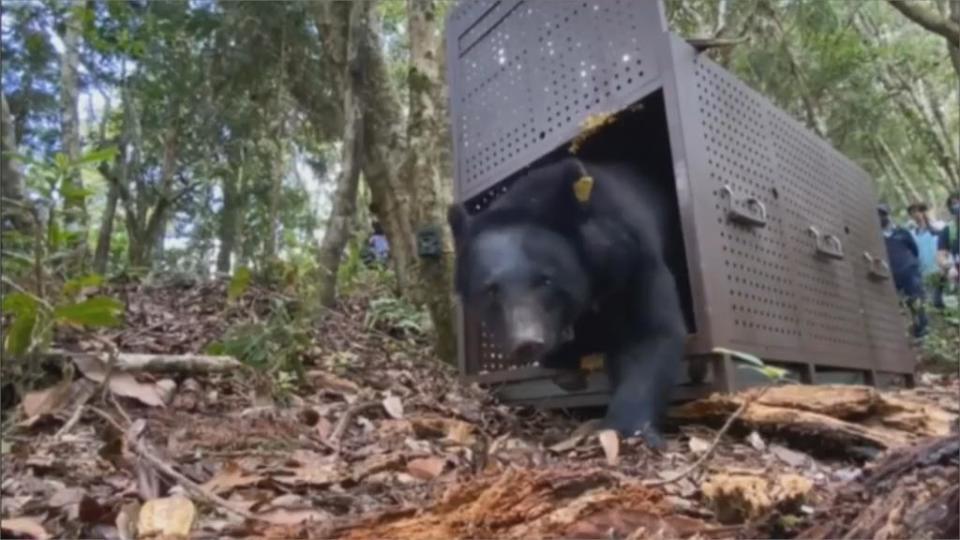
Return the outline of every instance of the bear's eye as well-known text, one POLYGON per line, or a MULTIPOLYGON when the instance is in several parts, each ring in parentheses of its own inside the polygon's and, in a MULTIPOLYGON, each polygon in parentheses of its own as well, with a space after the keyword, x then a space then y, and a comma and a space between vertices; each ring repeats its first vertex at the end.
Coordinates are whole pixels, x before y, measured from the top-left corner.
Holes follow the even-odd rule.
POLYGON ((545 287, 550 287, 553 283, 552 279, 548 276, 541 276, 537 278, 536 283, 538 286, 545 287))

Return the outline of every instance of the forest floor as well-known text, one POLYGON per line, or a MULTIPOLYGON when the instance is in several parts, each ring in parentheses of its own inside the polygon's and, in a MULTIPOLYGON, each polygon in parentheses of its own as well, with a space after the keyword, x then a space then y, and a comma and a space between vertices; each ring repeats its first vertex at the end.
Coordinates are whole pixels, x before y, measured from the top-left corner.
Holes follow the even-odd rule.
POLYGON ((866 387, 785 387, 710 398, 675 409, 663 452, 587 428, 592 424, 570 414, 501 406, 484 390, 458 382, 455 371, 431 359, 428 346, 366 325, 364 297, 345 301, 308 332, 308 345, 299 352, 306 382, 280 384, 264 371, 233 366, 219 372, 183 366, 167 374, 156 368, 121 371, 116 356, 77 353, 103 351, 106 343, 123 353, 186 355, 201 353, 229 327, 263 320, 276 295, 252 287, 235 304, 227 305, 226 283, 112 286, 127 305, 124 327, 96 332, 59 331, 55 347, 66 352, 52 362, 72 366, 62 377, 19 397, 6 396, 0 513, 4 538, 228 538, 599 538, 918 537, 956 537, 960 437, 956 432, 960 383, 953 375, 919 374, 917 388, 876 391, 866 387), (732 429, 712 444, 722 423, 738 410, 732 429))

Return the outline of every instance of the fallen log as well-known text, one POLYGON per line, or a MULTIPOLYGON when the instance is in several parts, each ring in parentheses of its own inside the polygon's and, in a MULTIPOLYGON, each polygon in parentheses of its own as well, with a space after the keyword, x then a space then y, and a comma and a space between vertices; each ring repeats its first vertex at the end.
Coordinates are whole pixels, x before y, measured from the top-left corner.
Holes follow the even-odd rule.
POLYGON ((955 482, 960 469, 960 435, 954 435, 926 440, 919 444, 891 452, 874 464, 866 468, 862 477, 847 484, 815 511, 812 521, 817 524, 800 533, 797 538, 812 540, 823 540, 832 538, 960 538, 960 525, 958 521, 958 507, 960 503, 960 486, 955 482))
MULTIPOLYGON (((230 371, 244 368, 244 364, 230 356, 194 354, 159 354, 129 353, 119 352, 112 369, 119 372, 179 373, 180 374, 204 374, 230 371)), ((101 355, 96 354, 58 350, 53 350, 46 355, 48 359, 61 360, 65 358, 90 357, 101 359, 101 355)))
MULTIPOLYGON (((790 385, 770 388, 746 409, 737 421, 741 426, 801 442, 814 443, 818 447, 828 446, 834 449, 855 448, 863 447, 883 450, 908 446, 925 437, 948 435, 955 420, 954 415, 936 406, 888 396, 870 387, 847 385, 790 385)), ((706 399, 691 402, 671 410, 670 417, 681 421, 714 420, 726 418, 760 390, 750 390, 735 394, 715 394, 706 399)))

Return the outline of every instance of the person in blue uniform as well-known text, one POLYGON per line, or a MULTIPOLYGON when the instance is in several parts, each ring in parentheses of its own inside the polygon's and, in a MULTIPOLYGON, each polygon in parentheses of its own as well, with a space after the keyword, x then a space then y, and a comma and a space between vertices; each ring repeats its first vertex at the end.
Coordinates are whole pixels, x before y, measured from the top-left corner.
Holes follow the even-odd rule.
POLYGON ((955 287, 960 279, 960 192, 952 192, 947 199, 947 207, 950 217, 946 226, 940 231, 938 241, 937 261, 945 277, 947 283, 955 287))
POLYGON ((913 320, 912 331, 915 338, 921 338, 927 334, 927 318, 924 305, 924 292, 919 254, 919 250, 912 234, 906 229, 893 223, 890 216, 890 208, 882 203, 878 208, 878 212, 885 242, 890 269, 897 292, 910 311, 913 320))

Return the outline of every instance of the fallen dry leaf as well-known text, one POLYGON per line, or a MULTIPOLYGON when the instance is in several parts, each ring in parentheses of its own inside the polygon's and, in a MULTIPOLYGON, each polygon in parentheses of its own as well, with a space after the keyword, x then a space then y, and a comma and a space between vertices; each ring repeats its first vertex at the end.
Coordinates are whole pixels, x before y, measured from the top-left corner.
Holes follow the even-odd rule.
POLYGON ((592 419, 581 424, 575 429, 571 436, 549 447, 550 450, 557 453, 565 452, 573 449, 586 437, 597 430, 601 424, 601 420, 597 419, 592 419))
POLYGON ((315 386, 343 394, 356 394, 360 393, 361 389, 357 384, 353 382, 326 371, 318 370, 312 370, 307 373, 307 377, 315 386))
POLYGON ((80 488, 63 488, 54 493, 50 498, 47 503, 50 507, 57 508, 79 503, 82 499, 84 495, 84 490, 80 488))
POLYGON ((120 510, 116 518, 116 526, 118 534, 122 540, 135 540, 137 537, 137 527, 141 508, 138 501, 133 501, 124 505, 120 510))
POLYGON ((764 451, 766 448, 766 444, 763 439, 758 432, 752 431, 747 439, 751 446, 758 451, 764 451))
POLYGON ((695 436, 691 436, 689 440, 689 447, 691 451, 695 454, 700 454, 704 453, 710 449, 711 443, 704 439, 695 436))
POLYGON ((608 429, 599 432, 598 437, 609 465, 614 466, 618 463, 620 442, 619 437, 616 431, 608 429))
POLYGON ((475 441, 475 426, 462 420, 446 418, 435 416, 419 416, 411 419, 409 426, 417 437, 424 439, 433 439, 442 438, 451 443, 466 446, 472 445, 475 441))
MULTIPOLYGON (((114 372, 110 375, 109 386, 111 392, 119 396, 136 399, 148 406, 166 407, 165 395, 169 393, 155 383, 140 383, 131 374, 114 372)), ((103 362, 91 355, 75 356, 74 362, 85 376, 97 383, 101 383, 106 379, 107 367, 103 362)))
POLYGON ((283 508, 257 514, 258 516, 266 521, 275 525, 298 525, 307 522, 320 522, 327 519, 331 516, 324 511, 310 508, 289 509, 283 508))
POLYGON ((435 457, 422 458, 411 460, 407 465, 407 470, 412 476, 424 480, 430 480, 440 475, 444 470, 447 460, 443 458, 435 457))
POLYGON ((382 401, 383 406, 386 411, 392 418, 397 419, 403 418, 403 406, 399 397, 393 396, 389 396, 382 401))
POLYGON ((34 517, 19 517, 0 520, 0 529, 13 534, 22 535, 28 535, 37 540, 51 538, 42 525, 40 518, 34 517))
POLYGON ((196 510, 192 501, 182 496, 174 496, 165 498, 149 500, 144 504, 139 513, 137 531, 140 538, 152 536, 188 538, 196 517, 196 510))
POLYGON ((218 494, 222 494, 230 491, 238 487, 242 487, 256 484, 262 481, 263 477, 258 475, 249 473, 242 468, 238 463, 232 461, 227 463, 211 478, 201 486, 210 493, 218 494))
POLYGON ((27 393, 22 400, 24 414, 28 419, 36 417, 41 415, 54 413, 62 407, 68 400, 70 396, 71 382, 69 379, 65 379, 59 383, 46 389, 27 393))
POLYGON ((294 467, 286 467, 271 476, 274 481, 286 485, 302 485, 325 486, 332 484, 339 481, 345 477, 336 463, 335 458, 332 458, 324 463, 315 462, 313 463, 307 463, 294 467))
POLYGON ((808 455, 788 448, 780 445, 773 444, 769 448, 770 452, 774 454, 779 459, 785 463, 794 467, 803 467, 810 459, 808 455))

